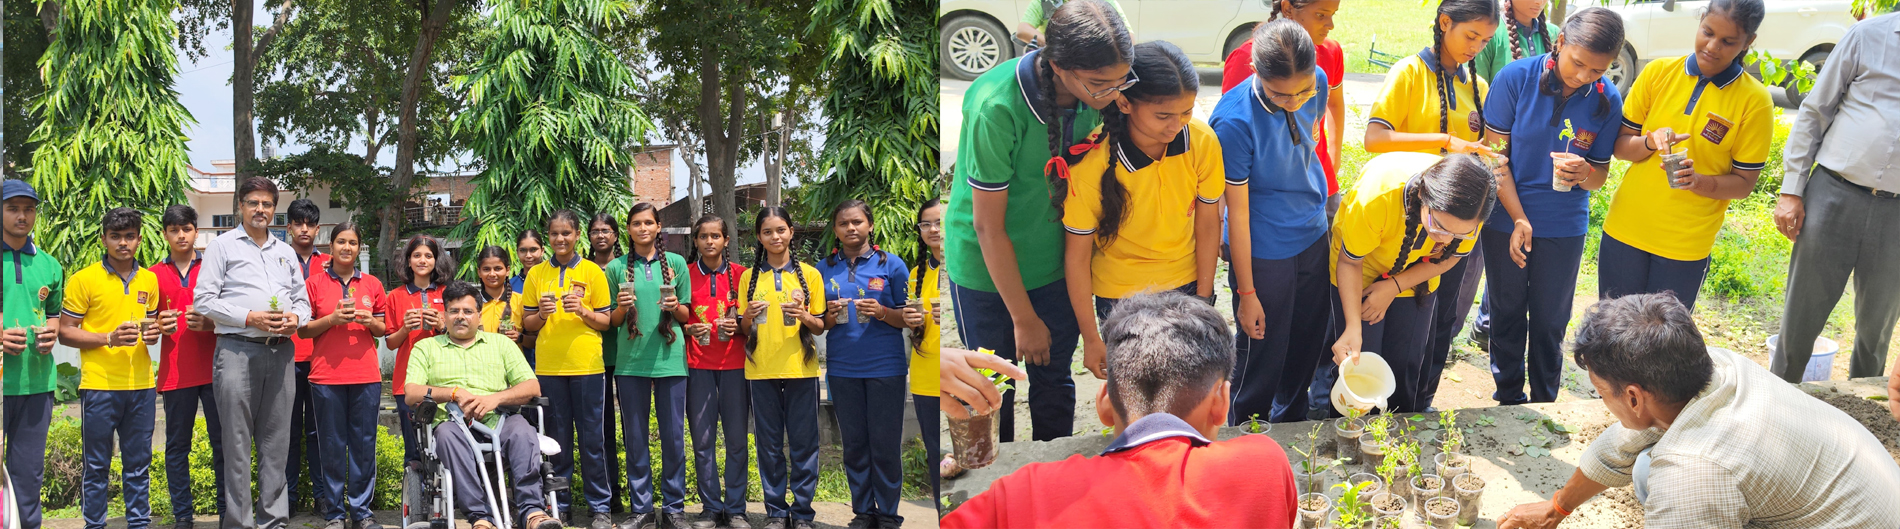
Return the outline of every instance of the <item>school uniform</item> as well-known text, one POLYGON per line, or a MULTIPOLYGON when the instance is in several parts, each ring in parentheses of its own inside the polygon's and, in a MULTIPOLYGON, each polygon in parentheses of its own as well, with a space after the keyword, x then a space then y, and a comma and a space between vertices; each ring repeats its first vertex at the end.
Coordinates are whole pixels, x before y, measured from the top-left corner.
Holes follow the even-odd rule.
MULTIPOLYGON (((622 452, 618 437, 615 433, 619 421, 617 387, 613 373, 618 359, 618 342, 603 334, 602 345, 602 356, 605 373, 603 377, 603 402, 601 428, 602 426, 603 453, 610 455, 605 459, 609 476, 622 476, 621 459, 612 455, 622 452)), ((619 514, 624 511, 623 488, 620 480, 614 479, 609 482, 609 513, 619 514)), ((612 292, 616 297, 618 284, 621 280, 611 280, 612 292)), ((605 264, 599 263, 604 273, 611 266, 612 260, 605 264)))
POLYGON ((931 315, 933 310, 941 301, 941 263, 932 256, 926 255, 923 262, 911 268, 909 291, 925 302, 922 308, 925 323, 920 332, 913 335, 909 372, 911 396, 926 454, 925 465, 930 471, 933 495, 940 495, 940 468, 936 463, 941 460, 940 434, 941 430, 939 401, 940 387, 941 320, 931 315))
POLYGON ((804 322, 797 320, 786 326, 780 304, 791 301, 795 292, 803 292, 811 315, 824 313, 823 276, 812 266, 789 260, 784 267, 768 268, 764 266, 745 271, 739 280, 739 307, 749 307, 752 300, 766 301, 762 324, 751 326, 752 353, 745 359, 745 377, 750 383, 759 473, 767 516, 811 521, 816 516, 811 504, 818 478, 818 370, 816 350, 806 350, 800 338, 804 322), (789 492, 794 499, 788 504, 785 496, 789 492))
POLYGON ((1486 262, 1487 290, 1492 301, 1490 348, 1496 391, 1493 398, 1504 404, 1554 401, 1561 386, 1563 359, 1562 343, 1571 314, 1577 275, 1589 222, 1590 191, 1578 187, 1565 191, 1553 190, 1553 163, 1548 153, 1570 152, 1595 165, 1609 163, 1622 123, 1622 99, 1614 84, 1601 79, 1574 91, 1568 98, 1544 94, 1538 86, 1547 69, 1554 66, 1550 55, 1517 60, 1501 70, 1486 115, 1487 128, 1510 137, 1510 167, 1522 211, 1533 228, 1532 250, 1521 268, 1508 258, 1514 222, 1504 207, 1495 207, 1480 238, 1491 258, 1486 262), (1574 139, 1559 138, 1566 126, 1574 130, 1574 139), (1523 390, 1528 375, 1531 391, 1527 399, 1523 390))
POLYGON ((189 457, 193 442, 195 421, 183 419, 197 416, 202 405, 207 428, 208 441, 213 453, 212 462, 216 495, 222 498, 222 437, 215 396, 212 390, 212 366, 216 336, 212 331, 195 331, 185 328, 184 313, 189 313, 202 255, 196 253, 189 263, 177 263, 169 256, 150 268, 158 281, 159 311, 175 310, 180 314, 179 330, 162 336, 156 387, 164 413, 170 420, 166 421, 165 469, 173 520, 192 521, 195 508, 189 457))
MULTIPOLYGON (((705 346, 690 338, 686 345, 688 374, 686 392, 697 482, 696 489, 707 512, 743 517, 746 511, 747 465, 750 455, 746 449, 750 408, 749 384, 745 377, 745 337, 737 335, 721 340, 715 323, 705 346), (719 446, 723 440, 725 467, 722 474, 719 464, 719 446)), ((743 308, 738 302, 738 280, 747 268, 729 261, 716 268, 707 268, 702 260, 688 266, 691 285, 690 294, 684 301, 691 303, 694 324, 712 323, 730 312, 735 319, 743 308)))
MULTIPOLYGON (((145 341, 138 340, 128 345, 94 347, 80 350, 80 394, 83 473, 80 485, 82 518, 87 529, 105 528, 107 521, 109 475, 114 457, 113 440, 117 439, 122 472, 125 519, 127 529, 142 529, 150 526, 149 475, 156 404, 155 377, 145 341)), ((66 295, 62 303, 62 316, 77 319, 82 330, 95 333, 111 333, 123 323, 158 317, 158 285, 155 274, 140 267, 120 272, 102 260, 79 271, 67 280, 66 295)))
MULTIPOLYGON (((438 329, 426 328, 411 330, 401 342, 391 343, 397 354, 391 384, 391 392, 393 396, 405 445, 405 462, 420 462, 418 433, 411 406, 405 402, 406 376, 409 356, 418 342, 442 333, 438 329)), ((403 326, 404 316, 411 310, 432 309, 446 313, 442 297, 444 286, 440 284, 433 284, 427 289, 416 288, 412 283, 405 283, 386 293, 385 326, 391 334, 403 326)))
MULTIPOLYGON (((373 517, 370 505, 375 488, 377 419, 382 391, 378 336, 362 324, 349 322, 331 327, 311 340, 314 351, 310 360, 310 378, 320 451, 326 456, 316 471, 321 474, 315 486, 321 505, 329 507, 319 514, 326 520, 363 520, 373 517)), ((314 319, 324 318, 335 312, 339 303, 346 302, 374 318, 387 319, 388 298, 378 277, 354 270, 346 278, 327 266, 307 277, 306 285, 314 319)))
MULTIPOLYGON (((1024 365, 1030 381, 1029 400, 1033 440, 1048 440, 1072 434, 1076 399, 1069 367, 1080 333, 1063 278, 1064 231, 1060 228, 1060 213, 1052 204, 1046 171, 1066 167, 1066 163, 1051 160, 1047 124, 1057 124, 1061 153, 1085 139, 1086 134, 1100 124, 1099 112, 1085 105, 1058 109, 1044 102, 1036 63, 1040 49, 1001 64, 974 81, 966 93, 963 110, 964 122, 945 223, 947 264, 962 343, 973 349, 986 348, 1013 362, 1016 358, 1014 321, 993 282, 975 233, 973 199, 978 192, 1008 192, 1004 229, 1013 246, 1021 279, 1033 310, 1050 332, 1049 361, 1043 365, 1024 365)), ((1002 412, 998 418, 1001 441, 1013 441, 1015 390, 1003 392, 1002 412)))
MULTIPOLYGON (((685 503, 685 430, 687 370, 685 344, 692 339, 662 305, 661 284, 672 284, 683 305, 691 286, 684 257, 655 248, 652 256, 630 254, 614 259, 605 270, 608 282, 617 294, 620 283, 633 282, 636 301, 626 316, 625 325, 609 329, 618 358, 613 369, 625 440, 648 439, 649 412, 656 414, 662 461, 660 486, 666 502, 659 509, 666 514, 681 514, 685 503), (662 326, 671 330, 671 338, 662 335, 662 326), (639 329, 639 336, 630 336, 630 329, 639 329)), ((655 511, 654 483, 649 446, 646 442, 627 442, 626 488, 631 494, 631 512, 639 515, 655 511)))
MULTIPOLYGON (((1414 153, 1390 153, 1376 157, 1364 167, 1361 179, 1346 195, 1332 231, 1329 265, 1332 275, 1332 295, 1338 298, 1338 262, 1341 255, 1361 261, 1363 289, 1390 275, 1396 263, 1404 263, 1402 268, 1466 256, 1477 246, 1474 239, 1455 240, 1447 248, 1426 235, 1422 219, 1416 224, 1408 223, 1404 198, 1412 178, 1443 158, 1433 155, 1414 153), (1409 238, 1414 246, 1403 246, 1409 238)), ((1439 371, 1431 368, 1426 349, 1437 289, 1442 287, 1441 277, 1433 277, 1398 294, 1379 323, 1361 323, 1362 351, 1376 352, 1392 366, 1397 388, 1389 400, 1388 412, 1419 412, 1429 405, 1428 382, 1435 381, 1439 371)), ((1332 315, 1339 323, 1347 320, 1342 307, 1336 303, 1332 315)), ((1338 323, 1327 344, 1335 343, 1345 326, 1338 323)))
MULTIPOLYGON (((1225 179, 1228 186, 1243 186, 1248 194, 1251 255, 1229 255, 1230 259, 1251 259, 1253 288, 1265 316, 1265 336, 1257 340, 1243 331, 1236 332, 1236 359, 1229 422, 1234 425, 1255 416, 1281 422, 1303 420, 1308 404, 1305 390, 1326 347, 1325 332, 1332 303, 1327 282, 1327 245, 1329 186, 1314 146, 1331 93, 1320 90, 1298 110, 1289 112, 1268 100, 1258 78, 1250 78, 1222 96, 1209 118, 1213 129, 1219 136, 1225 179)), ((1329 84, 1324 71, 1316 73, 1316 87, 1329 84)), ((1230 277, 1230 288, 1239 293, 1238 281, 1230 277)), ((1237 314, 1239 297, 1233 303, 1237 314)))
POLYGON ((1561 28, 1545 19, 1541 25, 1520 25, 1506 10, 1503 22, 1499 24, 1493 38, 1470 62, 1478 77, 1494 83, 1498 73, 1508 64, 1525 57, 1533 57, 1551 52, 1546 42, 1554 44, 1561 28), (1512 51, 1514 39, 1523 56, 1514 56, 1512 51))
MULTIPOLYGON (((1599 299, 1638 293, 1673 292, 1679 301, 1692 309, 1709 265, 1709 256, 1730 201, 1706 198, 1685 189, 1672 189, 1661 165, 1662 150, 1645 160, 1633 163, 1626 172, 1606 214, 1599 252, 1599 299)), ((1624 126, 1645 133, 1666 127, 1691 137, 1674 148, 1685 149, 1697 175, 1722 175, 1738 170, 1761 170, 1769 157, 1776 111, 1766 87, 1733 62, 1721 72, 1703 74, 1693 56, 1661 60, 1640 74, 1623 108, 1624 126)))
POLYGON ((522 310, 528 305, 534 305, 534 301, 522 299, 520 295, 524 284, 526 270, 521 274, 515 275, 509 279, 508 287, 518 301, 515 306, 517 314, 515 324, 520 337, 517 342, 528 364, 531 368, 536 365, 535 342, 538 337, 537 333, 529 332, 520 324, 525 315, 522 310))
MULTIPOLYGON (((321 492, 321 478, 318 470, 325 463, 320 454, 320 442, 310 380, 310 359, 314 349, 312 340, 298 337, 293 334, 290 338, 295 350, 293 361, 296 378, 295 393, 291 413, 290 453, 286 469, 290 505, 301 505, 299 487, 304 484, 303 469, 307 466, 310 470, 311 495, 316 501, 315 512, 320 514, 329 511, 331 507, 321 492)), ((307 282, 313 274, 329 268, 329 263, 333 256, 314 249, 310 255, 299 259, 303 276, 307 282)))
MULTIPOLYGON (((554 257, 530 269, 521 294, 528 314, 540 313, 539 300, 544 292, 557 296, 555 313, 547 316, 536 341, 539 358, 535 369, 544 396, 549 399, 545 429, 561 446, 561 452, 553 456, 552 467, 556 476, 573 476, 577 456, 585 487, 582 493, 592 513, 609 513, 610 490, 603 428, 606 379, 602 350, 603 336, 584 322, 579 315, 566 311, 563 300, 569 293, 580 292, 583 304, 599 312, 611 311, 615 305, 614 288, 601 267, 576 254, 567 263, 557 263, 554 257)), ((560 512, 570 512, 567 495, 560 495, 560 512)))
POLYGON ((480 318, 481 330, 501 334, 500 328, 503 321, 507 321, 519 334, 521 327, 523 297, 503 286, 504 292, 501 297, 490 297, 485 287, 477 293, 480 304, 480 318))
MULTIPOLYGON (((833 324, 825 334, 827 345, 827 383, 841 433, 843 462, 856 516, 875 516, 894 527, 903 520, 897 513, 902 481, 901 440, 903 408, 910 357, 901 328, 879 320, 869 320, 856 309, 854 300, 842 307, 847 323, 833 324)), ((826 301, 872 299, 888 310, 901 311, 908 301, 908 268, 900 257, 873 248, 856 257, 845 257, 840 250, 818 262, 817 268, 826 282, 826 301)))
MULTIPOLYGON (((5 464, 23 529, 38 529, 41 522, 41 490, 46 449, 45 444, 55 398, 57 376, 52 351, 30 347, 18 354, 0 354, 4 363, 4 404, 5 464)), ((63 301, 63 268, 54 257, 37 248, 29 235, 22 247, 15 248, 0 239, 0 299, 6 328, 17 328, 35 325, 56 326, 58 321, 49 321, 46 316, 57 316, 63 301)))
MULTIPOLYGON (((1344 52, 1340 44, 1331 38, 1314 44, 1316 67, 1325 74, 1318 86, 1326 86, 1324 90, 1330 98, 1330 91, 1341 89, 1345 77, 1344 52)), ((1328 117, 1323 105, 1315 138, 1315 152, 1327 177, 1328 210, 1329 218, 1337 210, 1339 189, 1337 181, 1337 171, 1331 153, 1326 121, 1328 117)), ((1222 93, 1226 92, 1255 75, 1252 63, 1252 41, 1248 40, 1228 55, 1223 66, 1222 93)))
POLYGON ((1091 237, 1093 248, 1089 271, 1098 317, 1106 319, 1117 301, 1137 293, 1179 289, 1192 296, 1197 287, 1195 213, 1200 204, 1218 204, 1223 192, 1221 144, 1210 127, 1200 120, 1193 120, 1166 145, 1161 159, 1154 159, 1137 147, 1131 137, 1112 137, 1099 144, 1074 166, 1062 225, 1069 234, 1091 237), (1110 168, 1126 192, 1125 215, 1114 240, 1104 241, 1096 235, 1103 220, 1103 179, 1110 168))

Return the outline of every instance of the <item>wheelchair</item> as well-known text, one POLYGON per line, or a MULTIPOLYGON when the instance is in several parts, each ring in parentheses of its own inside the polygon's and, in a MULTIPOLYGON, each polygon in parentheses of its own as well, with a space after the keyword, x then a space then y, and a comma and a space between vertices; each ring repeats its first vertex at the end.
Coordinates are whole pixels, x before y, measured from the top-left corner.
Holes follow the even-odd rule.
MULTIPOLYGON (((447 466, 439 455, 434 436, 436 413, 448 413, 448 419, 468 426, 464 432, 478 460, 476 465, 488 508, 498 529, 514 529, 511 499, 513 490, 507 479, 507 468, 496 432, 481 422, 468 420, 457 404, 424 402, 415 408, 414 413, 419 435, 421 461, 418 465, 406 466, 402 485, 401 526, 405 529, 455 529, 455 485, 447 466)), ((503 406, 496 411, 505 415, 522 414, 532 409, 533 415, 527 417, 536 430, 544 458, 540 469, 548 516, 560 519, 556 499, 569 488, 568 477, 554 475, 551 458, 558 449, 545 434, 543 408, 549 404, 545 397, 537 397, 525 406, 503 406)))

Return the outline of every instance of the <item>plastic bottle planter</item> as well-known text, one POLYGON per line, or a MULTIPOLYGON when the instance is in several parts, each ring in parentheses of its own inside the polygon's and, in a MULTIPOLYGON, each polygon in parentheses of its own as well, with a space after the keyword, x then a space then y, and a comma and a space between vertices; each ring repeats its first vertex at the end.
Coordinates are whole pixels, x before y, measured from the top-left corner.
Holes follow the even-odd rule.
POLYGON ((1454 529, 1460 517, 1461 509, 1460 503, 1453 499, 1442 497, 1435 497, 1426 501, 1419 509, 1430 526, 1435 529, 1454 529))
POLYGON ((1364 431, 1364 420, 1342 418, 1336 420, 1334 424, 1334 433, 1337 441, 1336 458, 1341 459, 1349 459, 1356 462, 1361 462, 1361 455, 1359 451, 1359 441, 1364 431))
POLYGON ((1464 456, 1455 452, 1441 452, 1433 458, 1436 464, 1436 473, 1448 480, 1453 479, 1469 471, 1469 460, 1464 456))
POLYGON ((1372 495, 1370 504, 1375 513, 1380 516, 1401 516, 1405 510, 1407 503, 1405 499, 1399 495, 1388 490, 1372 495))
POLYGON ((1378 467, 1384 460, 1386 447, 1384 443, 1373 439, 1371 436, 1361 436, 1358 440, 1358 450, 1363 456, 1361 462, 1369 469, 1378 467))
POLYGON ((1428 473, 1417 476, 1410 479, 1410 499, 1413 504, 1420 505, 1433 498, 1444 496, 1444 480, 1440 476, 1428 473))
POLYGON ((1326 522, 1328 514, 1332 507, 1332 500, 1325 493, 1306 493, 1298 497, 1298 505, 1300 520, 1299 527, 1303 529, 1318 529, 1326 522))
POLYGON ((993 463, 997 455, 998 432, 994 412, 980 415, 966 405, 969 418, 961 419, 946 417, 954 452, 958 465, 966 469, 982 468, 993 463))
POLYGON ((1349 476, 1348 483, 1355 487, 1361 483, 1365 483, 1369 482, 1373 484, 1360 493, 1368 497, 1384 489, 1384 483, 1382 479, 1375 475, 1370 473, 1357 473, 1349 476))
POLYGON ((1482 495, 1487 485, 1486 481, 1471 472, 1467 472, 1452 479, 1452 486, 1453 496, 1459 507, 1458 523, 1462 525, 1471 525, 1476 522, 1482 505, 1482 495))

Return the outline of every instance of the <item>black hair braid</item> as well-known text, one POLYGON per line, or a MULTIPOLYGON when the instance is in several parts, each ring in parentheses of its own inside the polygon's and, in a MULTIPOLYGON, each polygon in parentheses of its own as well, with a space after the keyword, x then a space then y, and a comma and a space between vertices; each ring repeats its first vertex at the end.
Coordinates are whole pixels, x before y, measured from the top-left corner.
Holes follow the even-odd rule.
MULTIPOLYGON (((1405 216, 1404 234, 1397 256, 1385 276, 1393 278, 1396 286, 1396 276, 1407 268, 1409 255, 1424 234, 1421 228, 1423 211, 1419 194, 1422 190, 1423 173, 1414 176, 1404 187, 1403 200, 1405 216)), ((1415 292, 1415 294, 1423 294, 1426 292, 1415 292)), ((1421 287, 1430 283, 1426 282, 1421 287)))
MULTIPOLYGON (((678 338, 674 328, 675 321, 663 314, 658 324, 660 334, 667 344, 672 344, 678 338)), ((662 249, 656 248, 660 253, 664 284, 674 284, 676 279, 676 272, 671 266, 666 252, 662 249)))
MULTIPOLYGON (((624 323, 628 330, 627 336, 631 339, 638 339, 644 334, 637 324, 638 304, 636 303, 627 307, 627 313, 624 320, 624 323)), ((636 275, 635 267, 637 256, 630 254, 625 257, 625 276, 627 281, 633 281, 636 275)))
MULTIPOLYGON (((813 338, 809 329, 801 324, 798 335, 804 360, 809 362, 815 359, 815 347, 813 338)), ((801 290, 807 300, 813 299, 803 269, 794 262, 794 275, 797 279, 801 290)))
POLYGON ((1541 12, 1534 22, 1536 32, 1545 50, 1550 50, 1552 46, 1551 37, 1548 31, 1548 22, 1545 14, 1541 12))
MULTIPOLYGON (((753 274, 750 278, 745 299, 752 301, 756 301, 755 295, 759 278, 765 270, 763 266, 766 258, 766 252, 762 244, 755 244, 755 257, 751 269, 753 274)), ((757 345, 757 339, 760 329, 755 328, 745 343, 746 358, 751 361, 757 345)), ((744 312, 749 312, 748 306, 744 312)))
MULTIPOLYGON (((1101 211, 1097 235, 1098 247, 1107 247, 1113 243, 1127 214, 1128 190, 1117 178, 1117 157, 1109 155, 1100 178, 1101 211)), ((1097 140, 1106 146, 1110 143, 1109 138, 1126 139, 1129 133, 1127 116, 1113 104, 1102 109, 1103 135, 1097 140)))
MULTIPOLYGON (((1051 157, 1061 157, 1067 162, 1073 162, 1067 153, 1071 125, 1057 106, 1054 83, 1059 82, 1055 77, 1051 62, 1046 57, 1038 57, 1040 75, 1039 81, 1042 101, 1051 109, 1051 118, 1047 124, 1047 139, 1051 157)), ((1049 189, 1049 197, 1058 217, 1062 214, 1068 183, 1058 172, 1048 171, 1045 175, 1049 189)))
POLYGON ((1474 131, 1482 140, 1484 129, 1487 123, 1484 115, 1483 102, 1484 93, 1478 89, 1478 78, 1476 74, 1476 66, 1468 61, 1464 66, 1466 77, 1469 83, 1472 92, 1474 107, 1474 112, 1478 120, 1478 130, 1474 131))
POLYGON ((1517 24, 1514 18, 1510 18, 1507 13, 1507 23, 1511 26, 1508 31, 1507 38, 1510 48, 1512 60, 1523 59, 1526 55, 1522 48, 1520 40, 1523 36, 1521 35, 1517 24))
MULTIPOLYGON (((1449 81, 1444 74, 1442 66, 1444 30, 1435 22, 1432 27, 1434 40, 1433 47, 1434 56, 1440 60, 1441 64, 1433 64, 1427 65, 1429 71, 1434 72, 1438 81, 1437 85, 1440 107, 1439 133, 1449 134, 1448 119, 1451 107, 1448 97, 1449 81)), ((1441 148, 1441 154, 1446 150, 1441 148)))

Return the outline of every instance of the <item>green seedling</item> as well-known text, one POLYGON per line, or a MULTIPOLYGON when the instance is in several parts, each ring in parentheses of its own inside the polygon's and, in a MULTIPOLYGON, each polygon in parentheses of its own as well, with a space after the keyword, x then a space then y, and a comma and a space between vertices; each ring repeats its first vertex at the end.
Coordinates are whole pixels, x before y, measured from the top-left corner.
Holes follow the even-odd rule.
POLYGON ((1539 425, 1543 427, 1551 433, 1561 435, 1568 435, 1573 431, 1567 426, 1549 418, 1544 418, 1539 421, 1539 425))
POLYGON ((1549 448, 1550 440, 1544 437, 1540 434, 1533 434, 1533 436, 1520 437, 1519 442, 1523 454, 1532 457, 1547 457, 1551 455, 1549 448))
POLYGON ((1316 421, 1307 436, 1309 441, 1305 448, 1295 445, 1294 449, 1304 457, 1299 464, 1304 472, 1308 474, 1318 474, 1329 471, 1347 462, 1351 458, 1332 459, 1318 457, 1317 443, 1323 427, 1321 422, 1316 421))
POLYGON ((835 277, 829 280, 833 292, 842 296, 843 290, 840 286, 835 277))
POLYGON ((1382 414, 1375 417, 1369 421, 1365 429, 1365 435, 1369 435, 1375 443, 1383 445, 1387 440, 1388 435, 1389 421, 1389 415, 1382 414))
POLYGON ((1865 398, 1873 401, 1877 401, 1884 402, 1889 401, 1889 397, 1882 395, 1870 395, 1865 398))
POLYGON ((1337 516, 1336 527, 1356 527, 1370 521, 1373 516, 1371 512, 1369 501, 1361 498, 1361 494, 1373 485, 1371 481, 1354 484, 1340 483, 1333 486, 1337 489, 1342 489, 1341 495, 1335 506, 1337 516))
POLYGON ((280 310, 280 302, 278 296, 273 296, 269 298, 269 307, 270 311, 275 312, 280 310))
POLYGON ((1480 415, 1479 419, 1475 422, 1480 426, 1494 426, 1496 422, 1495 417, 1487 415, 1480 415))
MULTIPOLYGON (((1013 388, 1007 376, 987 368, 976 368, 976 371, 990 380, 999 394, 1009 391, 1013 388)), ((979 348, 977 352, 983 354, 994 355, 995 351, 985 348, 979 348)))
POLYGON ((1261 421, 1258 414, 1251 414, 1249 419, 1242 424, 1243 431, 1256 434, 1265 432, 1269 427, 1265 421, 1261 421))
POLYGON ((1564 121, 1564 127, 1557 138, 1565 142, 1565 152, 1570 153, 1570 142, 1576 138, 1571 120, 1567 118, 1564 121))

